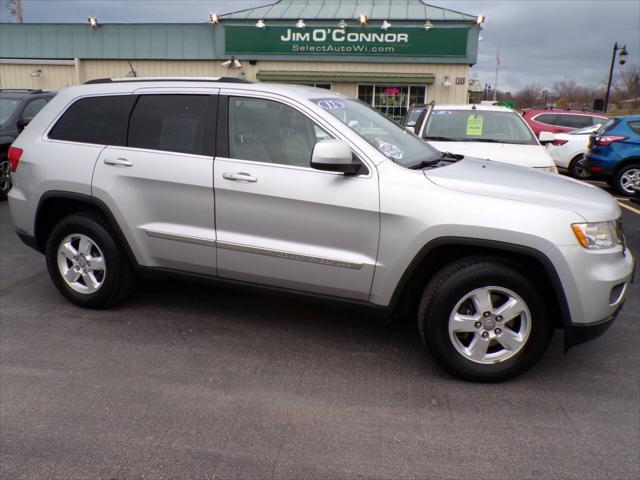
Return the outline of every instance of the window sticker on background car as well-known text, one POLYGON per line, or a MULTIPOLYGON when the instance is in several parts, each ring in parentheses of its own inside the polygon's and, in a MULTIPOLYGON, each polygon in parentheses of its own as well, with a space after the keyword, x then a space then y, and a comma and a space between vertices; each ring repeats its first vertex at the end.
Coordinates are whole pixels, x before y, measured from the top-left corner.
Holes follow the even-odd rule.
POLYGON ((345 107, 344 103, 336 100, 322 100, 318 102, 318 105, 323 108, 329 110, 341 110, 345 108, 345 107))
POLYGON ((443 110, 435 110, 434 112, 433 110, 433 115, 445 115, 453 113, 451 112, 453 111, 443 110))
POLYGON ((380 138, 375 138, 374 141, 378 150, 386 156, 393 159, 400 160, 403 158, 403 152, 395 145, 385 141, 380 138))
POLYGON ((483 117, 480 115, 470 115, 467 120, 467 125, 466 136, 481 136, 483 132, 483 117))

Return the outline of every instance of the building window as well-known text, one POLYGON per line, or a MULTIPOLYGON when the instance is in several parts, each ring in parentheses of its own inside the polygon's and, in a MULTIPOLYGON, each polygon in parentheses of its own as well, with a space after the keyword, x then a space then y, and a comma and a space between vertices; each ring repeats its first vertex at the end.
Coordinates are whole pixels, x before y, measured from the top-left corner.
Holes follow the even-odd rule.
POLYGON ((426 101, 426 86, 402 85, 358 85, 358 98, 362 101, 374 107, 395 121, 401 121, 410 106, 416 104, 424 104, 426 101))

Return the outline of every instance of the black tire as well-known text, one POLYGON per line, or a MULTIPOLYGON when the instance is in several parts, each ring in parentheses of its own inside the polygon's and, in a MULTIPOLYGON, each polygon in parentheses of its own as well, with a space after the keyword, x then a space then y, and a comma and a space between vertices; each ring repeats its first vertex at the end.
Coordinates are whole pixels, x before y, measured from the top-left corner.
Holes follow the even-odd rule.
MULTIPOLYGON (((632 163, 623 166, 616 172, 612 179, 611 184, 612 187, 615 191, 617 193, 624 196, 634 196, 635 192, 624 188, 623 182, 625 175, 629 173, 630 170, 635 170, 640 172, 640 163, 632 163)), ((638 175, 639 173, 635 173, 638 175)))
POLYGON ((6 201, 8 193, 12 187, 12 183, 10 171, 10 165, 8 160, 5 154, 0 154, 0 201, 6 201))
POLYGON ((108 224, 102 216, 93 212, 81 212, 64 218, 54 227, 46 242, 45 256, 49 274, 56 288, 71 302, 81 307, 97 309, 110 307, 123 300, 132 291, 135 284, 135 273, 125 255, 119 247, 108 224), (78 234, 88 237, 100 250, 106 267, 102 279, 102 285, 91 293, 82 293, 75 290, 63 279, 62 273, 58 265, 58 249, 62 241, 69 236, 78 234))
MULTIPOLYGON (((554 330, 544 308, 544 302, 534 286, 520 270, 515 266, 490 257, 470 257, 451 264, 438 272, 425 288, 419 307, 418 317, 420 334, 424 343, 436 361, 444 370, 457 377, 470 381, 489 382, 503 381, 522 373, 533 365, 547 349, 554 330), (476 363, 458 351, 449 333, 449 318, 456 306, 469 292, 489 286, 504 288, 516 293, 524 302, 530 313, 528 338, 522 344, 521 348, 508 355, 514 355, 496 363, 476 363)), ((469 333, 474 339, 485 327, 477 332, 469 333)), ((517 317, 516 322, 521 322, 522 317, 517 317)), ((497 340, 487 340, 493 345, 497 340)), ((501 344, 495 343, 496 347, 503 348, 501 344)))
POLYGON ((585 180, 591 178, 591 174, 584 166, 584 155, 582 154, 573 158, 569 165, 568 170, 570 175, 574 178, 581 180, 585 180))

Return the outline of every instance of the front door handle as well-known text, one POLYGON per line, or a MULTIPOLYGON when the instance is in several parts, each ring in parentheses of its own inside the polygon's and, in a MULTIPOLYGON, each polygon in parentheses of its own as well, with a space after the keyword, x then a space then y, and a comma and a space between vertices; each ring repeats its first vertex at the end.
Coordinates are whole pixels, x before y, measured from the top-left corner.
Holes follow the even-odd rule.
POLYGON ((250 174, 245 172, 232 173, 225 172, 222 177, 227 180, 235 181, 246 182, 252 183, 257 182, 258 179, 250 174))
POLYGON ((133 163, 125 158, 121 158, 111 159, 105 158, 103 162, 107 165, 117 166, 122 167, 128 167, 133 166, 133 163))

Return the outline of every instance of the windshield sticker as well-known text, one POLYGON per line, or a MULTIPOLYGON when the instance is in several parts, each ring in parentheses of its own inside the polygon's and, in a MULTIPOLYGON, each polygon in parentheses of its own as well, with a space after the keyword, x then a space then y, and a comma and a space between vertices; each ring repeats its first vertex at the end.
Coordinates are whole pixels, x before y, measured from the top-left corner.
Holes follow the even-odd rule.
POLYGON ((395 145, 387 142, 380 138, 375 138, 374 142, 375 142, 377 149, 382 153, 389 158, 396 160, 402 160, 403 156, 403 152, 395 145))
POLYGON ((345 108, 345 104, 343 102, 336 100, 322 100, 318 102, 318 104, 321 108, 329 110, 342 110, 345 108))
POLYGON ((480 115, 470 115, 467 120, 467 124, 466 135, 469 136, 481 136, 483 132, 483 117, 480 115))
POLYGON ((435 115, 445 115, 453 113, 452 111, 444 110, 434 110, 432 114, 435 115))

